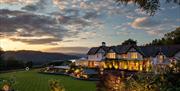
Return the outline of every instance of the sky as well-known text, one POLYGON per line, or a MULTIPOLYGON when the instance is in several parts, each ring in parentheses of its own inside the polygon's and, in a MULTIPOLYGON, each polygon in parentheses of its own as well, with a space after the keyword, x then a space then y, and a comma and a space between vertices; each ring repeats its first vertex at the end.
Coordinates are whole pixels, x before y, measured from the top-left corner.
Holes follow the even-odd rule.
POLYGON ((115 45, 119 45, 125 40, 131 38, 138 41, 138 45, 142 45, 150 42, 154 39, 163 37, 164 34, 172 31, 176 29, 176 27, 180 26, 180 6, 173 3, 169 3, 161 2, 161 6, 154 16, 150 16, 145 12, 138 8, 138 6, 128 2, 127 6, 123 5, 119 5, 113 0, 0 0, 0 46, 4 51, 11 50, 33 50, 51 52, 74 53, 86 53, 89 48, 96 46, 100 46, 101 42, 105 42, 109 46, 115 45))

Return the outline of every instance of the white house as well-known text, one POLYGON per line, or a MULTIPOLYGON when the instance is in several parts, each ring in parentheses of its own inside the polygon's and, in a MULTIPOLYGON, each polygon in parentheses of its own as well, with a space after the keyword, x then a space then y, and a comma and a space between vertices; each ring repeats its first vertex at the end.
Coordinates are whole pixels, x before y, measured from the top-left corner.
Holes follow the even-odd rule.
MULTIPOLYGON (((120 68, 127 69, 132 70, 130 69, 137 70, 143 70, 144 68, 142 67, 149 68, 151 64, 151 66, 156 66, 156 67, 160 66, 160 67, 167 66, 170 62, 170 60, 175 58, 175 59, 179 60, 180 58, 180 45, 176 45, 158 46, 151 46, 153 45, 147 46, 128 45, 106 46, 106 42, 102 42, 102 45, 98 47, 93 47, 88 51, 87 56, 87 60, 79 61, 77 61, 77 65, 93 67, 101 66, 105 64, 106 61, 109 61, 108 62, 112 60, 113 61, 120 62, 115 64, 117 65, 118 63, 119 67, 120 68)), ((146 70, 148 70, 148 69, 144 69, 146 70)))

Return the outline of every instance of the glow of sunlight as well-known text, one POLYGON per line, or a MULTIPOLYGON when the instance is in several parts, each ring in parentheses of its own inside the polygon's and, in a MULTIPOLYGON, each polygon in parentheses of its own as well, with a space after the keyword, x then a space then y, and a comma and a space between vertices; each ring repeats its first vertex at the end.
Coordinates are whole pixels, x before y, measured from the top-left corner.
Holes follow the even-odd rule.
POLYGON ((29 45, 21 42, 17 42, 7 39, 3 38, 5 39, 0 39, 0 46, 3 50, 7 51, 8 50, 32 50, 43 51, 43 50, 48 48, 52 46, 40 45, 29 45))

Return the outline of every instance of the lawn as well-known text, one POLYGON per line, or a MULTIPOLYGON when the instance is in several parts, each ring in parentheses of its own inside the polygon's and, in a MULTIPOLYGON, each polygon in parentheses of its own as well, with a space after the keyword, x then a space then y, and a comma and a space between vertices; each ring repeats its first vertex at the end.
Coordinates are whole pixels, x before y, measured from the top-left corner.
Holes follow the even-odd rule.
POLYGON ((14 87, 16 89, 14 90, 21 91, 50 91, 49 88, 48 81, 52 79, 54 79, 59 80, 61 84, 65 87, 66 91, 95 91, 96 89, 96 82, 90 81, 77 80, 73 78, 68 76, 56 75, 50 75, 37 73, 37 70, 33 70, 29 71, 22 71, 6 73, 0 74, 0 79, 3 79, 12 78, 13 75, 16 79, 16 83, 14 87))

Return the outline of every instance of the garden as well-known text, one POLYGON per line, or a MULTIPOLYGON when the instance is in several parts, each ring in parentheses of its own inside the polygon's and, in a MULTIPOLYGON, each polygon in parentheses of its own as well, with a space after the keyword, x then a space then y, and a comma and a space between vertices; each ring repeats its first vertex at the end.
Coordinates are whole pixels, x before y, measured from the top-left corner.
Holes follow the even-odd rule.
POLYGON ((41 74, 37 72, 40 70, 32 70, 28 71, 21 71, 6 73, 0 74, 0 88, 2 88, 3 83, 9 81, 10 84, 15 91, 50 91, 53 83, 52 81, 55 80, 59 83, 63 85, 61 85, 65 90, 66 91, 96 91, 96 82, 94 81, 90 81, 78 80, 72 77, 61 75, 55 75, 41 74))

